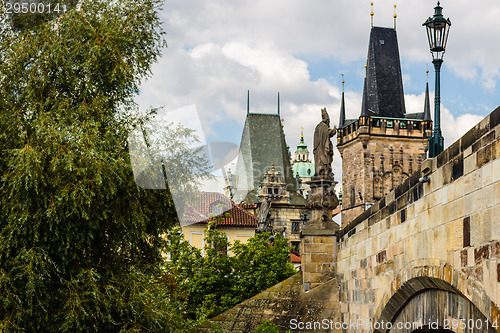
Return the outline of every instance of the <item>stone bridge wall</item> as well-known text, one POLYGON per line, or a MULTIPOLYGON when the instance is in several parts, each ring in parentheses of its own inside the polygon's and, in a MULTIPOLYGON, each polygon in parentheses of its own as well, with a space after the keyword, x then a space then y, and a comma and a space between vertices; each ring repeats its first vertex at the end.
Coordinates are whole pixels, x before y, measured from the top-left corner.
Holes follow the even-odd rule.
MULTIPOLYGON (((419 183, 420 173, 415 174, 338 233, 337 277, 340 283, 340 309, 342 322, 354 322, 358 320, 377 322, 395 321, 398 314, 409 312, 405 307, 415 303, 414 297, 430 290, 440 290, 460 298, 463 304, 470 304, 472 313, 482 314, 491 323, 500 323, 498 308, 500 303, 500 108, 497 109, 436 158, 424 161, 421 171, 429 177, 429 182, 419 183)), ((425 322, 433 311, 431 305, 444 310, 449 319, 466 315, 449 304, 435 304, 430 300, 420 308, 414 308, 412 316, 404 318, 425 322)), ((349 332, 370 332, 366 326, 346 330, 349 332)))

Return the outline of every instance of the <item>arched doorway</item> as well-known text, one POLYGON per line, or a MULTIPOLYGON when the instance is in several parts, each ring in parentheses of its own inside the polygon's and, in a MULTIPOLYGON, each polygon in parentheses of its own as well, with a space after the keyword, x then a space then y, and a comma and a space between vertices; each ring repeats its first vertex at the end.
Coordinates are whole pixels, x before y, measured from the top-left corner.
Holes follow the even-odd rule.
POLYGON ((393 333, 458 332, 481 332, 496 333, 497 323, 492 324, 480 310, 470 300, 449 284, 442 280, 426 277, 409 279, 390 299, 385 306, 379 321, 392 324, 374 332, 387 333, 393 333))

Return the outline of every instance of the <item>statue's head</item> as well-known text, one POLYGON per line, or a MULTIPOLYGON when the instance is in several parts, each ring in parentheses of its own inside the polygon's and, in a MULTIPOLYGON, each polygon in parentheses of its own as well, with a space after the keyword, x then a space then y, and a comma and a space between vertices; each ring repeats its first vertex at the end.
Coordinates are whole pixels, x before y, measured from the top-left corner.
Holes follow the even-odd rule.
POLYGON ((325 108, 321 109, 322 117, 322 121, 326 123, 328 126, 330 122, 330 119, 328 114, 326 110, 326 106, 325 108))

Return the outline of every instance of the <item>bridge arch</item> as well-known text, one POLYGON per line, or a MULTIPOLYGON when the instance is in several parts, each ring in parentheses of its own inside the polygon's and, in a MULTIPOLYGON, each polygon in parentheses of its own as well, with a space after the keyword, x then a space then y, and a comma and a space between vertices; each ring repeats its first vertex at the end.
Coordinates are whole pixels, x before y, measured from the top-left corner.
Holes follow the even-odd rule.
POLYGON ((374 322, 381 323, 396 323, 401 322, 403 327, 390 327, 386 325, 373 331, 377 333, 398 332, 427 332, 431 331, 438 332, 500 332, 500 317, 498 308, 478 282, 473 280, 447 263, 442 262, 436 266, 424 265, 419 261, 410 263, 400 270, 391 284, 390 288, 385 294, 377 308, 374 322), (461 323, 460 319, 466 319, 465 324, 461 323), (422 327, 410 324, 421 323, 422 327))

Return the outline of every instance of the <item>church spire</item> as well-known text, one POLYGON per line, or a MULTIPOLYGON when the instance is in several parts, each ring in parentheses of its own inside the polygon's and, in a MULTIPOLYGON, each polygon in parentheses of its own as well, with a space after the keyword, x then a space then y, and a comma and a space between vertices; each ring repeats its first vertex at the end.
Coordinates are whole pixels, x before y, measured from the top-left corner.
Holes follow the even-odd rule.
POLYGON ((249 113, 249 90, 247 90, 247 116, 249 113))
POLYGON ((427 75, 426 90, 425 94, 424 103, 424 120, 431 120, 430 103, 429 95, 429 91, 428 76, 429 70, 426 71, 427 75))
POLYGON ((362 100, 362 108, 360 117, 365 117, 369 116, 368 108, 367 104, 367 96, 366 98, 367 92, 367 79, 365 76, 364 83, 363 93, 362 100))
POLYGON ((339 128, 340 128, 344 127, 345 123, 345 108, 344 89, 344 84, 345 82, 343 78, 344 78, 344 74, 340 74, 342 75, 342 89, 341 104, 340 115, 339 124, 339 128))
MULTIPOLYGON (((360 117, 365 117, 369 116, 368 110, 367 93, 368 95, 367 86, 367 64, 363 67, 365 67, 365 74, 363 91, 362 100, 362 108, 360 117)), ((368 57, 367 60, 368 62, 368 57)))

